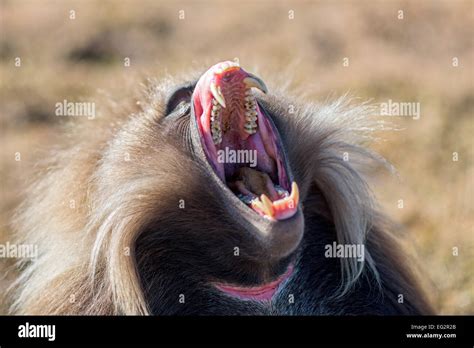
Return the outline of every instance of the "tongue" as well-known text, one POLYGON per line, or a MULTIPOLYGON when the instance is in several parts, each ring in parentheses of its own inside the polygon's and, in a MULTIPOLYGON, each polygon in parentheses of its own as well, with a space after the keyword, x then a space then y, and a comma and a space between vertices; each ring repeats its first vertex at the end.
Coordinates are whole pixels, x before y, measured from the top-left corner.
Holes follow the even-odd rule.
POLYGON ((238 192, 241 200, 248 204, 257 212, 263 216, 271 219, 280 220, 286 219, 294 215, 296 212, 299 199, 299 193, 297 185, 293 181, 291 194, 279 186, 275 186, 268 174, 248 167, 241 167, 238 171, 236 180, 227 184, 234 192, 238 192))
POLYGON ((276 200, 280 198, 277 192, 271 179, 268 174, 248 167, 243 167, 238 170, 237 175, 237 180, 233 183, 239 192, 245 195, 261 196, 263 194, 267 195, 272 200, 276 200))

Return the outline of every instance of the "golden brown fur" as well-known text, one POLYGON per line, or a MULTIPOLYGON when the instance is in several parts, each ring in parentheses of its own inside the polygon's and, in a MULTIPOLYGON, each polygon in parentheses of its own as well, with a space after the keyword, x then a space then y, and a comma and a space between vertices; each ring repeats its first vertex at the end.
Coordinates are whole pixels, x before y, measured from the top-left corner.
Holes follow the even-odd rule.
MULTIPOLYGON (((174 83, 167 81, 151 84, 147 94, 148 101, 134 115, 131 107, 102 110, 101 117, 78 130, 70 131, 75 134, 68 145, 51 153, 51 160, 43 164, 38 180, 33 183, 16 219, 17 241, 38 244, 39 258, 21 265, 22 272, 14 287, 12 312, 18 314, 151 314, 151 310, 144 291, 136 260, 145 255, 135 255, 135 241, 150 225, 172 216, 192 228, 194 222, 188 218, 200 214, 198 208, 204 201, 213 206, 212 194, 193 205, 194 190, 205 181, 205 172, 184 149, 181 142, 169 135, 160 121, 164 114, 166 98, 174 83), (177 215, 176 208, 180 197, 185 197, 191 213, 185 216, 177 215)), ((297 167, 295 175, 302 184, 303 202, 307 213, 324 217, 333 222, 339 243, 368 243, 368 255, 364 266, 344 259, 341 265, 342 285, 341 296, 352 288, 365 268, 374 276, 374 286, 386 286, 385 282, 396 279, 404 293, 420 311, 428 314, 431 310, 399 253, 393 238, 386 233, 363 178, 363 168, 378 158, 361 147, 377 127, 367 116, 374 110, 365 105, 354 105, 342 98, 328 105, 314 105, 299 101, 292 121, 280 129, 286 142, 291 164, 297 167), (350 154, 350 162, 335 162, 346 151, 350 154), (399 266, 394 270, 385 266, 393 262, 399 266), (390 260, 384 264, 377 263, 380 259, 390 260), (383 271, 383 280, 378 276, 383 271)), ((285 113, 287 94, 282 91, 274 97, 266 97, 265 102, 285 113)), ((215 212, 221 210, 216 203, 215 212)))

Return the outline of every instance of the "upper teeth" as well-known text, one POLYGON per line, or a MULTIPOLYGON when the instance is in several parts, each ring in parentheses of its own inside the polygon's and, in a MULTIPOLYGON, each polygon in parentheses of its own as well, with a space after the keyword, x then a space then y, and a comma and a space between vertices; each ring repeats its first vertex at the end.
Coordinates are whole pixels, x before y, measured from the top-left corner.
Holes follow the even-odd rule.
POLYGON ((256 112, 257 106, 255 98, 251 95, 251 93, 250 88, 246 90, 245 95, 246 93, 245 102, 245 110, 246 108, 245 117, 246 121, 244 125, 244 131, 249 134, 253 134, 256 133, 257 129, 257 110, 256 112))
MULTIPOLYGON (((244 82, 247 87, 245 91, 245 117, 244 130, 246 133, 251 135, 257 133, 258 124, 257 104, 255 98, 252 94, 251 87, 256 87, 266 92, 266 88, 261 80, 252 76, 244 79, 244 82)), ((222 133, 220 116, 222 107, 226 108, 226 103, 220 87, 215 84, 215 82, 211 82, 210 86, 210 90, 213 97, 212 99, 211 120, 211 132, 214 144, 220 144, 222 141, 222 133)))
POLYGON ((211 120, 211 131, 212 137, 214 144, 220 144, 222 141, 222 132, 221 128, 220 119, 221 105, 219 105, 215 99, 212 99, 211 120))

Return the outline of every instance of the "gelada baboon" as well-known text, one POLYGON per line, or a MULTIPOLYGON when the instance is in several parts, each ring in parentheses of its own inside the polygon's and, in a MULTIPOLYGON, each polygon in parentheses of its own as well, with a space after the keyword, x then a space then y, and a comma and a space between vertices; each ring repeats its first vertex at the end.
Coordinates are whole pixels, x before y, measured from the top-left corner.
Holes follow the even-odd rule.
POLYGON ((426 314, 432 311, 389 230, 390 226, 376 208, 362 174, 363 168, 378 160, 364 145, 371 129, 370 106, 353 104, 345 98, 323 105, 302 102, 275 86, 269 89, 259 77, 247 72, 234 62, 222 62, 211 67, 195 81, 181 83, 172 78, 151 85, 139 111, 122 117, 115 111, 100 116, 77 135, 71 145, 54 153, 44 172, 32 186, 16 220, 19 241, 37 244, 39 252, 37 259, 20 265, 21 273, 14 287, 12 313, 47 314, 272 315, 426 314))

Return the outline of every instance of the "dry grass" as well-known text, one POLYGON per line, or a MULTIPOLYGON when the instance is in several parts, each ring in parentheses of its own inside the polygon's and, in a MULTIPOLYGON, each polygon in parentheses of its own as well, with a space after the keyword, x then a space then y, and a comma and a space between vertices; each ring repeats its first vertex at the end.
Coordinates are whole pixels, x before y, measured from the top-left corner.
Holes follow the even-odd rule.
MULTIPOLYGON (((435 304, 440 313, 453 314, 474 313, 473 248, 473 105, 473 1, 345 1, 251 2, 197 1, 193 2, 125 1, 1 1, 0 42, 1 109, 0 202, 0 244, 10 239, 9 219, 21 197, 22 189, 34 170, 33 164, 46 155, 43 149, 60 142, 64 134, 59 131, 65 123, 94 122, 83 119, 66 120, 54 116, 54 105, 64 99, 93 101, 97 93, 111 94, 116 100, 124 97, 129 89, 139 85, 147 77, 182 71, 237 57, 245 68, 257 66, 261 77, 283 71, 289 85, 304 90, 308 98, 320 100, 348 92, 377 103, 388 101, 421 102, 421 117, 418 121, 407 117, 391 118, 401 130, 378 133, 381 140, 374 147, 398 169, 398 179, 378 172, 373 183, 376 194, 388 213, 407 227, 406 245, 418 255, 420 265, 431 287, 435 304), (21 68, 14 67, 15 57, 21 57, 21 68), (131 67, 124 67, 124 57, 131 58, 131 67), (459 58, 459 67, 452 67, 452 57, 459 58), (398 199, 404 199, 404 209, 398 209, 398 199), (459 256, 453 256, 452 247, 459 247, 459 256), (14 161, 16 152, 21 152, 21 162, 14 161), (178 19, 180 9, 184 10, 185 20, 178 19), (452 161, 453 152, 459 153, 459 161, 452 161), (398 19, 398 10, 404 10, 404 19, 398 19), (77 18, 70 20, 70 10, 74 10, 77 18), (290 10, 294 11, 294 20, 287 18, 290 10), (344 57, 349 58, 349 66, 343 66, 344 57)), ((6 274, 0 282, 0 291, 8 284, 11 274, 6 274)), ((0 266, 4 269, 11 261, 2 259, 0 266)))

